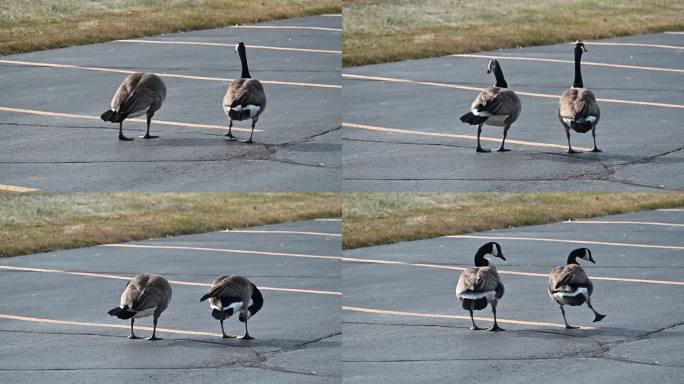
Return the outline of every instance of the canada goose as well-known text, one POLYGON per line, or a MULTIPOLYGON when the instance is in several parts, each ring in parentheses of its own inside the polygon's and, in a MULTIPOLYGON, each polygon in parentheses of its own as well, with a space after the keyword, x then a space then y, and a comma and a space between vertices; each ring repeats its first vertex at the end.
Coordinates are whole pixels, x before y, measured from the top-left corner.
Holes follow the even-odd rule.
POLYGON ((489 262, 484 255, 490 255, 506 260, 498 243, 494 242, 490 242, 480 247, 477 252, 474 259, 475 263, 475 268, 469 268, 461 273, 456 289, 456 296, 461 301, 463 309, 469 310, 472 324, 471 330, 482 330, 475 323, 473 317, 473 310, 481 310, 487 307, 487 303, 491 304, 494 318, 494 325, 488 330, 493 331, 504 331, 497 325, 496 312, 497 303, 504 293, 504 286, 500 278, 494 265, 489 266, 489 262))
POLYGON ((120 302, 120 306, 110 310, 107 314, 123 319, 131 319, 131 325, 129 339, 140 339, 134 333, 133 327, 135 318, 141 318, 153 315, 153 321, 154 327, 152 336, 147 340, 161 340, 156 335, 156 328, 158 319, 162 312, 167 308, 172 296, 172 291, 171 287, 166 279, 160 276, 152 274, 138 274, 130 280, 121 296, 120 302))
POLYGON ((591 130, 594 142, 594 146, 591 152, 602 152, 597 147, 596 143, 595 130, 600 118, 600 112, 598 104, 594 95, 590 90, 583 88, 583 82, 581 72, 580 64, 582 53, 587 51, 583 43, 577 42, 574 50, 575 64, 575 75, 572 87, 564 92, 560 99, 558 116, 561 123, 565 130, 568 143, 568 153, 579 153, 572 149, 570 141, 570 129, 580 133, 585 133, 591 130))
POLYGON ((594 313, 595 317, 593 322, 601 321, 606 315, 599 314, 592 306, 590 299, 593 289, 592 283, 583 269, 577 262, 577 258, 579 258, 595 263, 590 250, 587 248, 579 248, 572 251, 567 258, 567 265, 554 268, 550 273, 549 278, 548 293, 559 306, 562 313, 566 329, 575 329, 579 327, 570 326, 567 322, 563 305, 578 306, 586 302, 589 307, 594 313))
POLYGON ((156 138, 159 136, 153 136, 149 134, 151 119, 155 112, 161 108, 166 96, 166 89, 165 85, 159 76, 149 73, 133 73, 126 77, 119 86, 111 102, 111 109, 104 112, 101 116, 102 120, 120 124, 119 134, 119 140, 124 140, 128 141, 134 140, 123 135, 122 126, 124 120, 129 117, 135 117, 147 114, 147 130, 145 136, 140 136, 141 138, 148 139, 156 138))
POLYGON ((488 64, 487 73, 495 72, 496 84, 483 90, 473 102, 471 106, 471 111, 460 117, 460 120, 465 123, 478 126, 477 143, 477 152, 491 152, 491 150, 482 148, 480 144, 480 137, 483 125, 502 126, 504 127, 502 143, 498 151, 502 152, 510 150, 504 148, 505 141, 509 128, 517 119, 521 111, 521 104, 519 98, 513 90, 508 89, 508 85, 504 78, 500 65, 496 59, 491 59, 488 64))
POLYGON ((253 143, 252 138, 255 125, 266 106, 266 98, 262 84, 258 80, 252 79, 248 67, 244 42, 239 42, 234 50, 239 54, 241 62, 242 68, 241 78, 233 80, 229 86, 223 100, 223 108, 229 119, 229 132, 226 134, 231 140, 235 138, 232 134, 232 128, 233 120, 241 121, 248 119, 252 120, 250 137, 245 143, 253 143))
POLYGON ((223 338, 233 338, 236 336, 230 336, 226 334, 224 330, 223 321, 233 315, 235 312, 240 311, 239 320, 245 323, 245 334, 240 338, 246 340, 254 339, 248 334, 247 320, 259 311, 263 305, 263 298, 260 291, 254 284, 244 277, 240 276, 223 275, 216 278, 213 282, 209 290, 200 300, 201 302, 209 299, 210 308, 212 309, 212 316, 220 322, 223 338))

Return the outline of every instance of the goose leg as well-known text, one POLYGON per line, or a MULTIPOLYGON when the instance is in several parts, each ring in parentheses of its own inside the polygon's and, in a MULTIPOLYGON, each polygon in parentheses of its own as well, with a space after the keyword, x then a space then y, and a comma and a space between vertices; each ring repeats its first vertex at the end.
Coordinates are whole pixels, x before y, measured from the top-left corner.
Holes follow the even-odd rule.
POLYGON ((602 320, 607 315, 600 314, 594 309, 590 301, 590 299, 591 298, 587 297, 587 304, 594 314, 595 316, 593 322, 598 322, 602 320))
POLYGON ((488 330, 491 331, 503 331, 506 330, 498 326, 496 315, 496 308, 497 304, 496 301, 493 301, 492 304, 492 310, 494 318, 494 325, 488 330))
POLYGON ((506 125, 504 128, 503 135, 503 139, 500 148, 496 151, 501 152, 506 152, 511 150, 509 149, 505 149, 504 146, 507 135, 507 133, 510 127, 510 125, 506 125))
POLYGON ((248 330, 247 324, 248 320, 246 318, 245 321, 245 333, 244 335, 240 337, 240 339, 245 340, 251 340, 254 338, 249 335, 248 330))
POLYGON ((120 122, 119 136, 119 140, 126 141, 131 141, 134 139, 132 138, 127 137, 123 134, 122 127, 123 121, 120 122))
POLYGON ((224 324, 223 326, 224 320, 224 310, 222 309, 221 311, 220 324, 222 332, 222 338, 235 338, 235 336, 229 335, 226 334, 224 330, 224 324))
POLYGON ((568 149, 567 153, 571 154, 582 153, 572 149, 570 139, 570 133, 568 128, 566 126, 566 134, 568 145, 568 149))
POLYGON ((480 124, 478 125, 477 140, 477 145, 476 152, 483 153, 491 152, 491 150, 483 148, 480 143, 480 137, 482 129, 482 125, 484 124, 480 124))
POLYGON ((253 143, 253 142, 252 138, 256 122, 253 120, 252 119, 251 131, 249 139, 244 142, 247 143, 253 143))
POLYGON ((595 126, 596 125, 592 126, 592 134, 594 145, 592 152, 602 152, 602 150, 598 149, 596 143, 595 130, 595 126))
POLYGON ((232 133, 232 128, 233 122, 231 118, 229 121, 229 131, 225 136, 229 137, 230 140, 234 140, 235 138, 235 137, 232 133))
POLYGON ((151 139, 160 137, 158 136, 153 136, 149 134, 151 119, 153 115, 148 113, 147 116, 147 123, 146 134, 143 136, 138 136, 141 138, 146 139, 151 139))
POLYGON ((153 332, 152 336, 147 339, 148 340, 153 341, 157 340, 161 340, 161 338, 157 338, 156 335, 156 330, 158 318, 157 320, 156 316, 153 320, 153 332))
POLYGON ((472 330, 482 330, 484 329, 479 327, 475 324, 473 316, 473 313, 472 304, 470 309, 469 309, 472 325, 469 329, 472 330))
POLYGON ((560 305, 560 310, 561 310, 565 325, 565 328, 568 329, 576 329, 579 327, 569 325, 566 319, 566 316, 563 305, 560 305))
POLYGON ((129 337, 128 335, 128 339, 140 339, 141 337, 136 336, 134 333, 133 327, 134 323, 134 318, 131 318, 130 332, 131 330, 129 337))

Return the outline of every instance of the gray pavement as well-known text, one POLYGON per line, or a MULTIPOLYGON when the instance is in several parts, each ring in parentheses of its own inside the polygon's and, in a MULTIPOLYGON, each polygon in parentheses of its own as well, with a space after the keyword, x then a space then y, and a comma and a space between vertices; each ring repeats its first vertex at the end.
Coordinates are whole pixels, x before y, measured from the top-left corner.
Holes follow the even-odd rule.
MULTIPOLYGON (((1 57, 0 59, 22 63, 0 63, 0 81, 3 85, 0 97, 0 184, 33 188, 48 191, 338 191, 341 164, 340 117, 340 32, 332 29, 341 29, 341 17, 317 16, 261 23, 257 26, 299 27, 324 29, 226 28, 147 37, 141 40, 227 44, 231 46, 156 44, 119 41, 1 57), (107 109, 117 86, 126 75, 112 70, 130 70, 210 78, 163 77, 168 89, 167 100, 154 119, 210 126, 198 128, 153 124, 151 130, 160 139, 119 142, 115 136, 119 126, 96 119, 61 117, 2 111, 2 107, 97 117, 107 109), (228 83, 220 79, 240 77, 240 63, 232 45, 240 41, 256 46, 332 51, 339 53, 247 48, 251 75, 259 80, 314 84, 264 84, 268 100, 267 108, 258 122, 254 145, 228 141, 223 136, 227 131, 212 126, 227 127, 228 121, 220 105, 228 83), (32 66, 25 62, 81 66, 106 70, 98 71, 75 68, 32 66)), ((126 122, 123 127, 130 137, 144 133, 144 122, 126 122)), ((236 122, 236 127, 249 129, 249 122, 236 122)), ((237 131, 237 137, 247 138, 249 131, 237 131)))
MULTIPOLYGON (((250 232, 217 232, 127 243, 122 246, 101 246, 17 257, 0 260, 0 282, 3 298, 0 308, 0 383, 138 382, 213 382, 231 377, 252 383, 331 383, 340 381, 341 314, 339 310, 341 299, 340 222, 316 220, 249 228, 250 232), (108 310, 116 305, 126 282, 110 276, 131 276, 138 272, 158 273, 172 281, 173 297, 169 307, 160 317, 158 335, 162 341, 127 340, 128 329, 111 328, 129 324, 106 315, 108 310), (262 288, 264 308, 249 321, 250 333, 257 339, 247 342, 234 339, 221 339, 219 324, 212 318, 207 304, 198 301, 207 288, 189 283, 210 283, 215 276, 228 273, 245 275, 262 288), (49 272, 44 270, 95 273, 89 276, 49 272), (16 270, 18 268, 43 269, 39 271, 16 270), (187 334, 183 331, 194 331, 202 334, 187 334), (302 257, 308 255, 332 258, 302 257)), ((227 333, 241 334, 244 325, 232 318, 225 323, 227 333)), ((136 327, 151 326, 151 318, 136 320, 136 327)), ((150 336, 150 330, 140 328, 136 333, 141 336, 150 336)))
MULTIPOLYGON (((458 117, 467 111, 478 91, 452 87, 459 86, 483 88, 494 83, 493 75, 485 73, 488 57, 498 55, 509 86, 516 91, 558 96, 573 83, 572 44, 563 44, 486 52, 480 57, 451 56, 351 68, 343 70, 345 75, 378 77, 436 83, 441 86, 382 80, 344 77, 343 99, 345 104, 342 120, 346 123, 405 130, 409 132, 396 132, 343 128, 343 191, 643 191, 684 189, 683 163, 684 69, 681 65, 684 54, 684 35, 655 34, 600 40, 601 43, 668 45, 679 49, 645 46, 605 45, 587 45, 588 51, 583 57, 583 75, 585 86, 593 90, 598 98, 665 104, 671 106, 599 102, 602 114, 597 130, 597 142, 603 153, 567 155, 565 135, 556 118, 558 99, 550 97, 521 96, 522 114, 509 132, 508 139, 526 141, 531 145, 510 144, 511 153, 476 154, 474 140, 455 137, 449 135, 476 136, 476 128, 459 122, 458 117), (585 62, 645 67, 641 68, 589 65, 585 62), (570 62, 555 62, 520 59, 565 60, 570 62), (541 146, 537 143, 561 145, 561 148, 541 146)), ((502 128, 485 126, 483 136, 494 138, 497 142, 483 142, 484 147, 497 148, 502 135, 502 128)), ((572 134, 572 146, 592 148, 591 134, 572 134)))
MULTIPOLYGON (((446 237, 345 251, 343 314, 343 377, 347 383, 433 383, 437 382, 546 383, 559 381, 616 383, 652 381, 662 383, 680 383, 684 367, 681 347, 684 342, 684 307, 679 304, 684 282, 681 277, 684 266, 684 208, 677 211, 650 211, 590 219, 601 223, 558 223, 476 233, 465 237, 446 237), (498 306, 498 319, 506 332, 470 331, 468 313, 461 308, 454 292, 461 271, 453 269, 472 266, 474 253, 481 244, 498 237, 527 239, 498 239, 507 261, 497 259, 496 264, 507 291, 498 306), (555 266, 564 264, 568 253, 581 246, 590 247, 597 264, 582 263, 594 283, 593 305, 598 311, 608 315, 602 322, 592 324, 593 315, 586 306, 567 308, 568 322, 596 329, 564 330, 560 311, 546 294, 547 273, 555 266), (602 243, 584 244, 577 241, 602 243)), ((491 309, 477 313, 486 319, 477 320, 479 327, 491 326, 491 309)))

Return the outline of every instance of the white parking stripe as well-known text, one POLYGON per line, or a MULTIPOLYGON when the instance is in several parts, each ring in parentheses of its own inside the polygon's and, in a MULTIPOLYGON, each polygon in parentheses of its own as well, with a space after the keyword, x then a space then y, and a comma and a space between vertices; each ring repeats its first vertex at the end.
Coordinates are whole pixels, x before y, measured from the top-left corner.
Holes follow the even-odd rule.
MULTIPOLYGON (((185 41, 163 40, 131 39, 124 39, 120 40, 115 40, 116 42, 131 43, 141 43, 166 45, 185 45, 208 46, 217 46, 230 48, 234 48, 236 44, 218 43, 185 41)), ((270 46, 246 45, 247 48, 256 49, 299 52, 314 53, 341 54, 341 51, 297 48, 278 47, 270 46)))
POLYGON ((489 240, 508 240, 531 241, 553 242, 579 244, 589 244, 610 246, 642 248, 662 249, 679 250, 684 250, 684 246, 674 246, 666 245, 646 244, 630 243, 608 242, 584 240, 571 240, 546 238, 526 237, 504 236, 491 236, 469 235, 452 235, 443 237, 448 238, 484 239, 489 240))
POLYGON ((595 220, 572 220, 570 221, 566 221, 563 223, 570 224, 614 224, 637 225, 664 226, 677 227, 684 227, 684 224, 669 223, 657 222, 630 221, 617 221, 595 220))
POLYGON ((230 233, 236 233, 259 234, 287 234, 310 235, 314 236, 337 237, 341 237, 341 234, 333 233, 314 232, 300 231, 271 230, 225 230, 221 232, 230 233))

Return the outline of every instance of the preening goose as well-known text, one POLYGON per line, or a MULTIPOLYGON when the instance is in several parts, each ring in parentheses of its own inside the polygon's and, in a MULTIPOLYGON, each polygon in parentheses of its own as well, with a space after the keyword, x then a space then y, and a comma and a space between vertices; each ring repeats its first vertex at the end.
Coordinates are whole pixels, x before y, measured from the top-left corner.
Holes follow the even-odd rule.
POLYGON ((263 305, 263 298, 258 288, 250 281, 244 277, 240 276, 235 276, 226 275, 215 278, 209 290, 199 301, 209 300, 210 307, 212 310, 212 316, 220 322, 223 338, 233 338, 236 336, 230 336, 225 333, 223 324, 224 320, 228 318, 237 312, 240 312, 238 320, 245 323, 245 334, 239 338, 247 340, 253 339, 248 332, 247 323, 248 319, 258 312, 263 305))
POLYGON ((593 285, 583 269, 577 262, 577 258, 579 258, 595 263, 590 250, 587 248, 579 248, 572 251, 567 258, 567 265, 554 268, 550 273, 549 277, 548 292, 551 297, 560 307, 565 325, 565 329, 574 329, 579 327, 570 326, 567 322, 563 305, 578 306, 586 302, 595 315, 594 322, 601 321, 606 315, 599 314, 593 307, 590 300, 593 290, 593 285))
POLYGON ((521 111, 521 104, 519 98, 513 90, 508 89, 508 85, 504 78, 500 65, 497 60, 491 59, 488 64, 487 73, 495 72, 496 84, 483 90, 473 102, 471 106, 471 111, 460 117, 460 120, 465 123, 478 126, 477 141, 477 152, 490 152, 490 150, 482 148, 480 142, 480 137, 483 125, 502 126, 504 127, 502 143, 498 151, 510 151, 504 148, 505 141, 509 128, 517 119, 521 111))
POLYGON ((594 142, 594 146, 591 152, 602 152, 597 147, 596 143, 595 130, 600 118, 600 110, 594 94, 590 90, 583 88, 583 82, 581 72, 580 64, 582 53, 587 51, 583 43, 577 42, 574 50, 575 64, 575 75, 572 87, 564 92, 560 99, 558 117, 565 131, 568 143, 568 153, 579 153, 572 149, 570 141, 570 129, 580 133, 585 133, 591 130, 594 142))
POLYGON ((266 98, 262 84, 258 80, 252 79, 248 68, 244 43, 240 42, 236 47, 235 50, 239 55, 241 61, 242 69, 241 78, 233 80, 229 86, 223 100, 223 108, 229 119, 229 132, 225 135, 234 140, 232 130, 233 120, 239 121, 251 119, 252 123, 250 136, 246 143, 253 143, 252 138, 255 125, 266 106, 266 98))
POLYGON ((493 331, 503 331, 504 329, 498 326, 496 318, 496 309, 498 300, 504 295, 504 286, 500 278, 494 265, 489 266, 489 261, 485 258, 486 254, 506 260, 498 243, 494 242, 489 242, 479 248, 474 258, 475 264, 475 268, 470 268, 463 271, 458 281, 456 289, 456 296, 460 301, 463 308, 469 311, 472 324, 471 330, 482 330, 475 323, 473 317, 473 311, 485 309, 488 303, 491 305, 494 318, 494 325, 488 330, 493 331))
POLYGON ((147 128, 145 136, 140 136, 141 138, 148 139, 156 138, 159 136, 153 136, 149 134, 151 120, 155 112, 161 108, 166 96, 166 89, 165 85, 160 77, 154 74, 148 73, 133 73, 126 77, 118 88, 111 102, 111 109, 104 112, 101 116, 102 120, 115 123, 119 123, 119 140, 134 140, 131 138, 124 136, 122 129, 123 121, 129 117, 135 117, 146 114, 147 118, 147 128))
POLYGON ((172 290, 170 285, 167 280, 160 276, 152 274, 138 274, 129 281, 120 299, 120 306, 110 310, 107 314, 123 319, 131 319, 130 332, 129 339, 140 339, 134 333, 133 327, 135 318, 140 318, 152 315, 154 327, 152 336, 147 340, 160 340, 156 336, 156 328, 159 316, 167 308, 172 296, 172 290))

